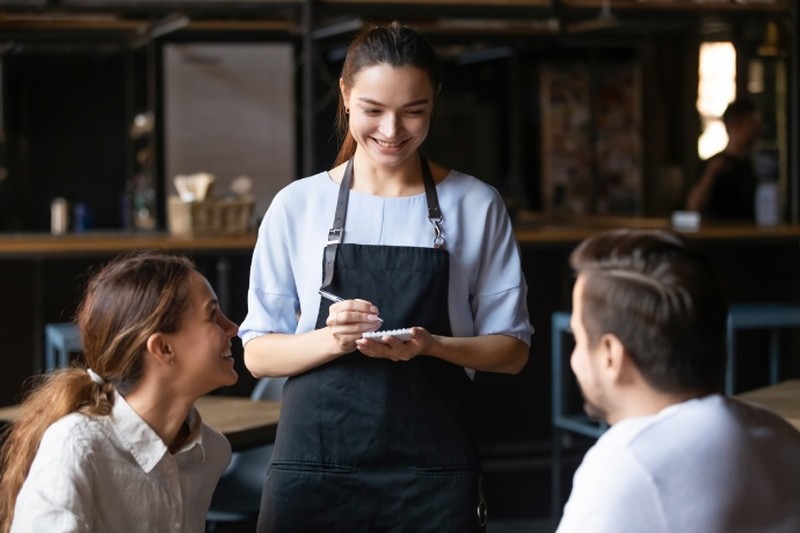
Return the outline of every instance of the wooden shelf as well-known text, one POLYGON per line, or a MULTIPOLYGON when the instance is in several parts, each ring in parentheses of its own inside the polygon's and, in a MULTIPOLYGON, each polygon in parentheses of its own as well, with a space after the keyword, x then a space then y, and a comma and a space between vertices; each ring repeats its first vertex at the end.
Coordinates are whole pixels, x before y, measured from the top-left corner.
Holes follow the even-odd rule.
MULTIPOLYGON (((608 0, 608 6, 612 12, 617 11, 673 11, 710 12, 720 11, 767 12, 790 12, 790 0, 608 0)), ((565 9, 590 9, 600 10, 603 6, 604 0, 558 0, 565 9)))
POLYGON ((254 247, 256 238, 255 233, 184 238, 162 233, 88 232, 54 236, 49 234, 39 233, 0 234, 0 259, 27 257, 55 257, 71 255, 92 255, 123 252, 128 250, 159 249, 178 251, 250 251, 254 247))

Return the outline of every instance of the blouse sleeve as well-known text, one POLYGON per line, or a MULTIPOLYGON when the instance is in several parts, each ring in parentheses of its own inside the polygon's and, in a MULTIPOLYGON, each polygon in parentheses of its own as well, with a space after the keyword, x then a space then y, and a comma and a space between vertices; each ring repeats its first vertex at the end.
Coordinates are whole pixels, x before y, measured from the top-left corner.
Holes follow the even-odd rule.
POLYGON ((514 234, 510 218, 499 194, 495 191, 494 197, 488 207, 486 214, 486 224, 481 247, 483 251, 480 256, 472 305, 476 335, 502 334, 514 337, 530 345, 533 328, 530 323, 527 302, 527 285, 522 271, 520 249, 514 234))
POLYGON ((284 195, 279 192, 270 206, 260 226, 251 264, 248 292, 248 312, 238 331, 244 345, 253 338, 268 333, 294 333, 297 327, 298 317, 300 307, 292 265, 290 246, 293 241, 291 233, 292 227, 288 220, 285 204, 282 200, 284 195))

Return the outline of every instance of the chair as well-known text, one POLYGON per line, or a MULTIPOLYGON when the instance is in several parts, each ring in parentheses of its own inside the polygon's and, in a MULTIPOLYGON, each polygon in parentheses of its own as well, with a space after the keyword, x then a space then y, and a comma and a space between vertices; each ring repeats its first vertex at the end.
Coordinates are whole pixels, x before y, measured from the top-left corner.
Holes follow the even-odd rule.
POLYGON ((736 391, 736 365, 737 361, 736 346, 736 332, 745 329, 764 329, 769 330, 769 384, 778 383, 780 371, 780 333, 782 329, 800 327, 800 305, 779 303, 752 303, 748 304, 737 304, 731 305, 727 324, 727 359, 725 381, 725 393, 732 396, 736 391))
MULTIPOLYGON (((234 452, 230 463, 220 479, 213 495, 209 511, 206 519, 207 531, 213 532, 219 523, 246 522, 257 519, 260 506, 263 485, 274 444, 270 443, 245 450, 234 452)), ((287 378, 261 378, 256 384, 251 394, 252 401, 280 401, 282 394, 283 386, 287 378)))
POLYGON ((62 323, 51 323, 45 324, 44 330, 45 334, 45 371, 48 372, 60 367, 65 367, 69 365, 71 353, 81 352, 82 350, 80 335, 77 325, 71 322, 66 322, 62 323))

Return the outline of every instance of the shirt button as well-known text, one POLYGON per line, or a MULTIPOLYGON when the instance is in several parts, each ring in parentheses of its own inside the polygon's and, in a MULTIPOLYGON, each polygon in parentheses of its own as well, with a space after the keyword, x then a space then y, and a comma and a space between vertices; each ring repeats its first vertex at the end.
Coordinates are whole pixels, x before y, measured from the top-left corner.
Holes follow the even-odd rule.
POLYGON ((176 522, 173 524, 173 528, 176 530, 180 530, 181 528, 181 524, 180 522, 176 522))

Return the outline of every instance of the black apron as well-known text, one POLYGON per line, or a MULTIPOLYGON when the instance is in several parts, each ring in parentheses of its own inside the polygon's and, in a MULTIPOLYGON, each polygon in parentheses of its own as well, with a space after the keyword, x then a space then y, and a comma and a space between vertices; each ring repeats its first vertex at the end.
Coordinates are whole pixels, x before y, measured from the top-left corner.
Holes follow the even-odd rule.
MULTIPOLYGON (((486 507, 479 495, 479 460, 471 435, 471 383, 463 368, 423 354, 405 363, 373 358, 354 351, 300 375, 289 378, 283 392, 280 425, 263 493, 258 532, 373 531, 463 533, 482 530, 486 507)), ((323 288, 346 299, 363 298, 379 307, 385 330, 419 325, 438 335, 451 335, 448 311, 449 255, 443 246, 435 187, 427 162, 421 157, 435 248, 341 244, 352 173, 352 160, 348 163, 340 188, 337 212, 323 259, 323 288)), ((330 301, 321 300, 316 328, 325 327, 330 301)))

